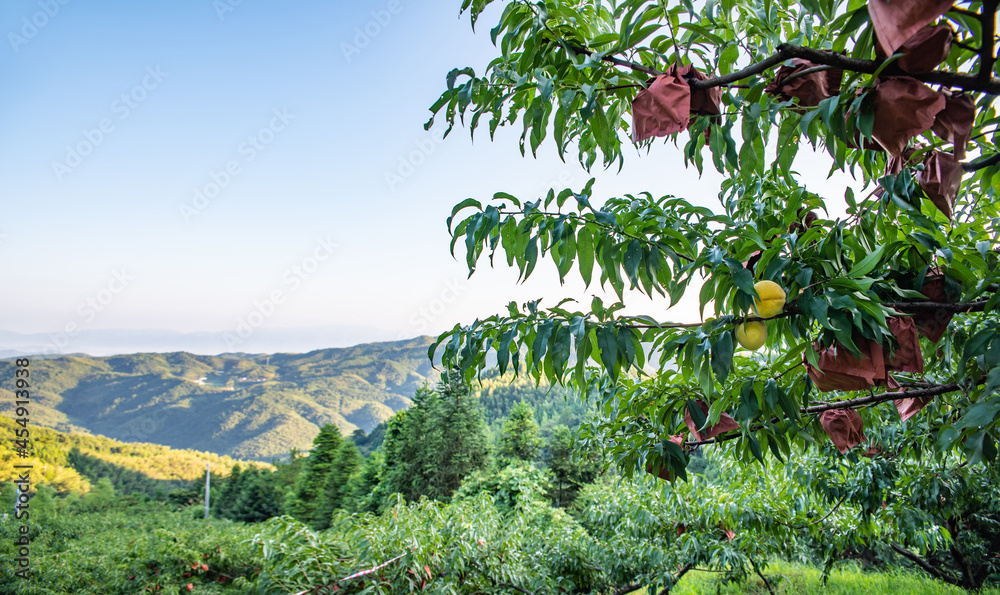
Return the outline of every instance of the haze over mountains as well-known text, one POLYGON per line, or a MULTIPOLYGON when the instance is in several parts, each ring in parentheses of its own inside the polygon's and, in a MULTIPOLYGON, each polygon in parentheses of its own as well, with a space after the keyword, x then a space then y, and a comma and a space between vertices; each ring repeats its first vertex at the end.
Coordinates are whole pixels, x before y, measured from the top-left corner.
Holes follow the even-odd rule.
POLYGON ((401 337, 399 332, 373 327, 340 325, 296 328, 236 328, 222 332, 194 332, 188 333, 159 329, 127 330, 113 329, 79 330, 71 334, 64 331, 47 333, 22 333, 0 330, 0 358, 33 355, 85 354, 92 356, 103 356, 143 352, 148 353, 188 352, 193 354, 212 355, 223 353, 302 353, 330 347, 345 347, 367 342, 399 340, 412 337, 415 333, 406 333, 401 337))
MULTIPOLYGON (((31 360, 31 424, 66 431, 81 431, 129 442, 144 442, 214 452, 239 458, 265 460, 286 455, 291 449, 308 450, 321 425, 332 423, 346 436, 359 428, 367 432, 410 404, 410 398, 421 384, 438 379, 427 357, 431 337, 319 350, 303 353, 199 355, 187 352, 131 354, 105 357, 69 356, 31 360)), ((0 414, 13 417, 13 396, 7 386, 0 388, 0 414)), ((13 378, 12 361, 0 361, 0 377, 13 378)))

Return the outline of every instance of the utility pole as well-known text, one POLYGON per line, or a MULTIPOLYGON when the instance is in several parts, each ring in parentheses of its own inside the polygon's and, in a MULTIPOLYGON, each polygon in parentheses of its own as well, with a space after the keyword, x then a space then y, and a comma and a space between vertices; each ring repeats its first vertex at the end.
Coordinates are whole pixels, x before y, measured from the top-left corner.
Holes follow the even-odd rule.
POLYGON ((204 518, 208 519, 209 515, 210 499, 210 463, 206 463, 205 493, 205 507, 204 518))

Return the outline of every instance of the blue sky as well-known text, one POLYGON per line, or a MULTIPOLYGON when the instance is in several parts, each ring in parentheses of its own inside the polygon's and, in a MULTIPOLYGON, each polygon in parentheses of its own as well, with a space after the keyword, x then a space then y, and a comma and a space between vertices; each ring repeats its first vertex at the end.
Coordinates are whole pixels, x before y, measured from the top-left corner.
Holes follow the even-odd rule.
MULTIPOLYGON (((589 177, 578 165, 559 161, 551 144, 543 145, 538 160, 519 156, 515 131, 503 132, 490 144, 484 130, 473 144, 463 129, 440 141, 440 132, 421 128, 450 68, 471 65, 481 70, 494 53, 487 34, 496 14, 484 15, 479 36, 458 13, 459 1, 265 2, 261 0, 91 0, 9 0, 0 5, 0 115, 0 283, 3 287, 0 330, 48 334, 72 325, 80 329, 166 329, 180 331, 233 331, 252 314, 266 328, 350 325, 406 336, 434 332, 503 310, 507 301, 588 295, 577 282, 560 288, 550 267, 520 286, 511 270, 480 271, 469 281, 462 263, 451 259, 444 222, 452 205, 469 196, 486 199, 499 189, 529 198, 551 187, 582 186, 589 177), (282 303, 266 304, 278 290, 282 303)), ((663 144, 647 155, 628 154, 624 173, 596 171, 598 195, 649 190, 656 194, 675 194, 712 204, 719 179, 684 170, 678 152, 663 144)), ((691 319, 691 307, 666 314, 665 305, 638 298, 635 309, 662 318, 691 319)))

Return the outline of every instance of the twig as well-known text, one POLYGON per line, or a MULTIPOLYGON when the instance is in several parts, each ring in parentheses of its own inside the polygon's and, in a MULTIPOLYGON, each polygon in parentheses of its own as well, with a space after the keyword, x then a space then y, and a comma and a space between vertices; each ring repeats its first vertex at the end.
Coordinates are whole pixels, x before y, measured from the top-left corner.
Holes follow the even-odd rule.
MULTIPOLYGON (((609 55, 607 56, 602 56, 601 60, 636 71, 642 72, 651 76, 657 76, 664 73, 663 72, 641 64, 621 59, 614 56, 609 55)), ((595 52, 587 48, 566 42, 563 44, 573 52, 590 56, 595 52)))

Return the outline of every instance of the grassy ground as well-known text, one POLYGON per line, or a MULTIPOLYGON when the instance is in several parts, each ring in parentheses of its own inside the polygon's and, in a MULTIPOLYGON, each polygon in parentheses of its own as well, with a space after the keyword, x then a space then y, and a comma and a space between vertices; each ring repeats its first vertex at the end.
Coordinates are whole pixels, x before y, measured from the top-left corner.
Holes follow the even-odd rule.
MULTIPOLYGON (((963 589, 944 584, 913 572, 898 571, 886 573, 876 572, 864 572, 855 567, 845 566, 832 572, 825 587, 821 581, 821 569, 778 562, 768 566, 765 573, 776 593, 783 595, 876 595, 892 594, 899 595, 957 595, 967 593, 963 589)), ((767 595, 768 591, 758 577, 742 585, 722 585, 714 574, 701 572, 689 572, 672 591, 670 595, 697 595, 718 593, 722 595, 767 595)), ((1000 595, 1000 589, 983 590, 983 595, 1000 595)), ((639 595, 648 595, 640 591, 639 595)))

